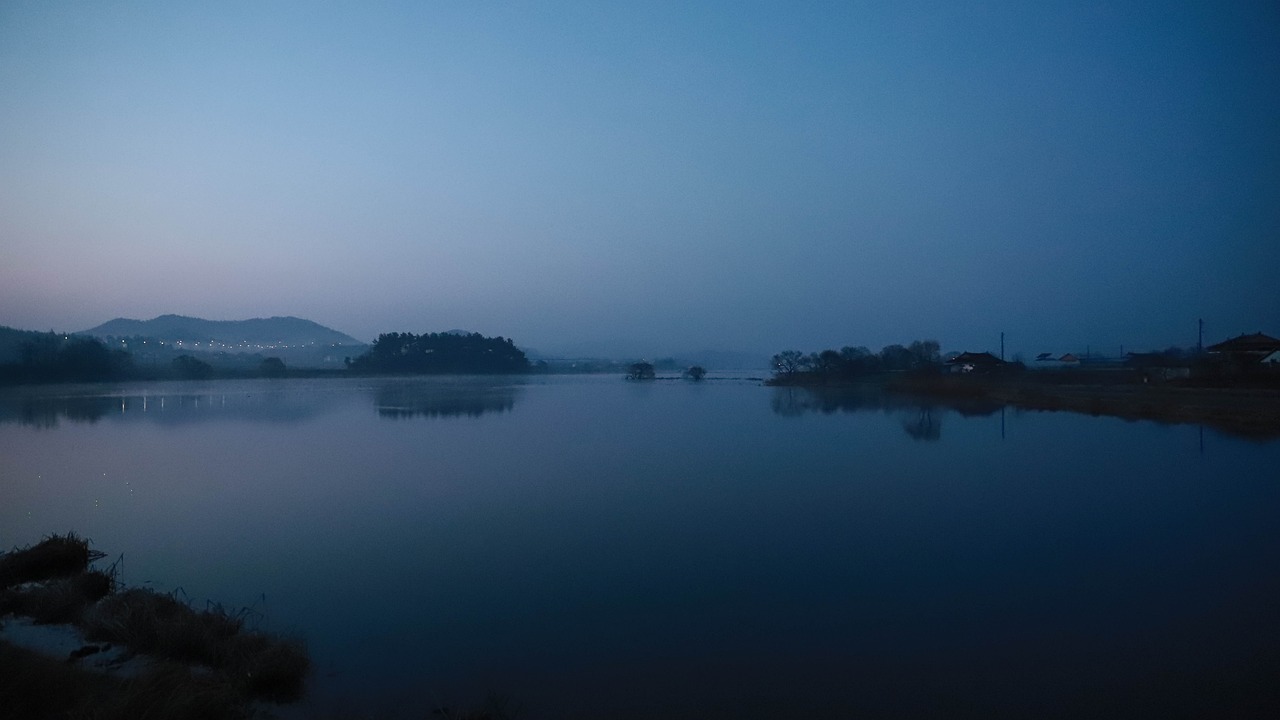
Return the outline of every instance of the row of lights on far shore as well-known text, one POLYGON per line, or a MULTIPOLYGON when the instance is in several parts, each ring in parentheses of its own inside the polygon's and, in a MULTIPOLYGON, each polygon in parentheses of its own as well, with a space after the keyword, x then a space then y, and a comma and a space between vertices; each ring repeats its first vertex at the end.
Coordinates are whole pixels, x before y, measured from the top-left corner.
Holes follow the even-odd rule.
MULTIPOLYGON (((210 348, 221 349, 254 348, 259 349, 281 349, 297 347, 313 347, 317 344, 313 342, 300 345, 291 345, 280 341, 275 344, 251 344, 247 340, 235 345, 231 344, 212 341, 205 344, 210 348)), ((185 347, 189 345, 193 347, 198 347, 202 344, 198 341, 188 342, 179 340, 169 343, 162 341, 156 341, 159 346, 170 345, 178 347, 185 347)), ((118 342, 124 346, 128 347, 128 341, 123 339, 118 342)), ((150 343, 146 340, 142 340, 143 346, 150 343)))

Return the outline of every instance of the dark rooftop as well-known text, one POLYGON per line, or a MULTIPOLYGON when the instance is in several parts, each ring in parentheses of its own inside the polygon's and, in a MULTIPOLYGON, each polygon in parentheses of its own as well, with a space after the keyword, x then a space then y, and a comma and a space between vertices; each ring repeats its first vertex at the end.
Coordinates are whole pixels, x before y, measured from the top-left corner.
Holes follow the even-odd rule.
POLYGON ((1207 347, 1206 351, 1220 353, 1268 353, 1273 351, 1280 350, 1280 339, 1274 338, 1260 332, 1252 334, 1239 336, 1207 347))

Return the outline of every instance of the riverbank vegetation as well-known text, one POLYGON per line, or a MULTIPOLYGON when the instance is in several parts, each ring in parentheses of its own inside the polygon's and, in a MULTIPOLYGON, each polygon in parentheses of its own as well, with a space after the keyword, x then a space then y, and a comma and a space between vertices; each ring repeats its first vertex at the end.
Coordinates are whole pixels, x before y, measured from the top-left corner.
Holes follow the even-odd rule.
POLYGON ((157 353, 145 353, 141 362, 133 352, 112 347, 100 340, 88 336, 33 332, 0 327, 0 385, 106 382, 138 380, 194 380, 292 376, 315 374, 287 368, 279 357, 239 356, 215 367, 208 353, 195 354, 181 353, 161 361, 157 353))
MULTIPOLYGON (((153 349, 134 352, 110 346, 99 339, 87 336, 32 332, 0 327, 0 385, 127 381, 132 380, 195 380, 401 374, 500 374, 529 372, 532 368, 524 353, 509 338, 489 338, 476 333, 385 333, 360 356, 344 358, 344 368, 289 368, 281 356, 239 353, 183 352, 167 345, 152 344, 153 349)), ((146 341, 139 339, 126 347, 148 348, 146 341)))
MULTIPOLYGON (((940 402, 979 402, 984 405, 1006 405, 1028 410, 1065 411, 1171 423, 1199 423, 1234 435, 1263 438, 1280 437, 1280 367, 1258 361, 1265 354, 1248 344, 1243 352, 1229 352, 1232 340, 1209 349, 1222 348, 1219 352, 1196 352, 1174 349, 1156 353, 1130 353, 1124 358, 1061 362, 1033 369, 1020 362, 1006 362, 987 353, 948 354, 945 360, 936 341, 926 340, 889 346, 874 354, 863 346, 809 353, 788 350, 772 357, 774 376, 766 383, 774 386, 829 387, 874 386, 878 392, 905 394, 940 402)), ((1244 340, 1272 339, 1260 334, 1244 340)))
POLYGON ((197 611, 174 596, 140 588, 121 588, 113 569, 98 571, 89 566, 104 555, 91 549, 85 539, 70 534, 52 536, 31 547, 0 554, 0 622, 12 622, 16 615, 38 624, 64 624, 75 628, 86 643, 67 657, 53 658, 35 649, 19 647, 0 639, 0 707, 17 718, 95 718, 101 720, 144 718, 208 719, 253 717, 260 702, 292 703, 301 697, 311 664, 304 645, 299 640, 281 638, 246 627, 247 612, 230 613, 218 606, 197 611), (114 664, 92 667, 82 660, 120 648, 114 664), (141 659, 130 673, 121 671, 122 665, 141 659))
POLYGON ((806 354, 795 350, 784 351, 773 356, 771 362, 774 375, 769 385, 804 385, 836 383, 869 378, 886 373, 911 371, 918 372, 936 371, 941 365, 940 344, 934 340, 915 340, 906 345, 897 344, 889 345, 874 353, 865 347, 845 346, 838 351, 830 349, 806 354))
POLYGON ((12 330, 8 328, 0 328, 0 344, 8 361, 0 363, 0 383, 11 384, 62 382, 99 382, 126 379, 132 376, 135 370, 132 356, 127 352, 110 349, 100 341, 89 337, 12 330))

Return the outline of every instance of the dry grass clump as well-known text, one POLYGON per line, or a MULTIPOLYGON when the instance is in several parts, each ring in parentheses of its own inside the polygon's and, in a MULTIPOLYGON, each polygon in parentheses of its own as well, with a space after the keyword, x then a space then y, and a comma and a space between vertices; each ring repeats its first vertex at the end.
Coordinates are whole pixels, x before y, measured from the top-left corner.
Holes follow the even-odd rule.
POLYGON ((152 667, 149 672, 135 678, 120 680, 119 691, 100 698, 74 718, 81 720, 238 720, 257 716, 240 691, 220 677, 195 671, 188 667, 171 663, 161 663, 152 667))
POLYGON ((282 639, 243 629, 243 619, 229 614, 219 607, 199 612, 172 596, 144 589, 130 589, 105 598, 83 615, 81 626, 88 639, 122 644, 137 652, 173 661, 201 664, 226 677, 246 694, 259 699, 281 702, 296 700, 301 696, 310 664, 304 645, 299 641, 282 639))
POLYGON ((241 693, 221 679, 172 664, 158 664, 137 678, 121 678, 90 671, 70 663, 0 642, 0 717, 31 720, 236 720, 254 717, 254 712, 241 693))
POLYGON ((90 673, 60 659, 56 659, 0 641, 0 717, 30 719, 75 717, 74 711, 81 706, 86 696, 109 696, 116 687, 115 679, 96 673, 90 673))
POLYGON ((81 625, 88 639, 124 644, 135 651, 177 661, 194 662, 214 667, 224 664, 222 654, 229 640, 241 630, 241 620, 220 613, 198 612, 172 596, 145 589, 132 588, 105 598, 86 614, 81 625))
POLYGON ((36 624, 76 623, 81 617, 86 608, 109 594, 114 588, 114 579, 101 571, 84 571, 77 574, 19 588, 0 591, 0 617, 10 613, 30 617, 36 624))
POLYGON ((304 643, 298 639, 282 638, 255 632, 241 633, 239 640, 232 649, 232 657, 228 667, 245 692, 251 696, 263 700, 280 703, 292 702, 301 698, 305 689, 305 681, 310 671, 310 660, 304 643))
POLYGON ((280 638, 245 628, 244 613, 232 614, 217 606, 199 612, 174 596, 138 588, 119 591, 112 567, 106 572, 88 569, 88 564, 106 555, 90 550, 87 541, 70 533, 50 536, 34 546, 0 555, 0 618, 10 614, 26 616, 41 624, 64 623, 78 626, 88 640, 122 645, 129 654, 150 656, 146 670, 136 677, 124 678, 90 671, 74 664, 76 653, 66 660, 56 659, 0 642, 0 718, 61 718, 69 720, 217 720, 252 717, 255 712, 253 701, 292 702, 301 698, 311 662, 301 640, 280 638))
POLYGON ((50 535, 36 545, 0 554, 0 590, 28 582, 36 582, 78 573, 86 569, 90 563, 106 555, 89 549, 89 541, 70 532, 65 535, 50 535))

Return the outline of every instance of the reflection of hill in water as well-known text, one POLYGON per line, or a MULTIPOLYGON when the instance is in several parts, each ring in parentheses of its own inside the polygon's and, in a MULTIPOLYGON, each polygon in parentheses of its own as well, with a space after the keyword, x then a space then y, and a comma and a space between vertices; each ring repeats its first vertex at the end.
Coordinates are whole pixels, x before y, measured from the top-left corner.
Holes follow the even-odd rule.
POLYGON ((899 416, 904 432, 914 439, 928 441, 940 440, 942 415, 949 410, 966 417, 988 416, 998 412, 1003 406, 999 403, 980 399, 960 398, 942 400, 887 392, 876 384, 860 387, 775 387, 771 400, 771 407, 775 413, 789 418, 812 413, 821 414, 875 412, 899 416))
POLYGON ((119 422, 149 422, 159 424, 174 425, 217 420, 246 420, 260 422, 297 422, 318 415, 326 405, 320 396, 279 391, 257 392, 211 392, 115 394, 111 395, 0 394, 0 423, 13 423, 42 428, 56 428, 62 420, 74 423, 119 422))
POLYGON ((407 382, 387 384, 376 387, 375 402, 379 415, 388 418, 409 418, 418 417, 435 418, 464 416, 478 417, 486 413, 503 413, 513 410, 516 400, 524 388, 514 385, 496 385, 479 382, 407 382))
MULTIPOLYGON (((217 382, 196 388, 169 386, 126 387, 105 385, 56 388, 42 387, 0 391, 0 423, 11 423, 40 428, 57 428, 61 423, 138 422, 171 425, 216 421, 291 423, 311 419, 366 395, 355 386, 337 381, 323 381, 307 384, 256 382, 249 383, 217 382)), ((511 411, 523 388, 515 384, 469 378, 436 378, 377 381, 368 391, 380 417, 477 417, 486 413, 511 411)))

